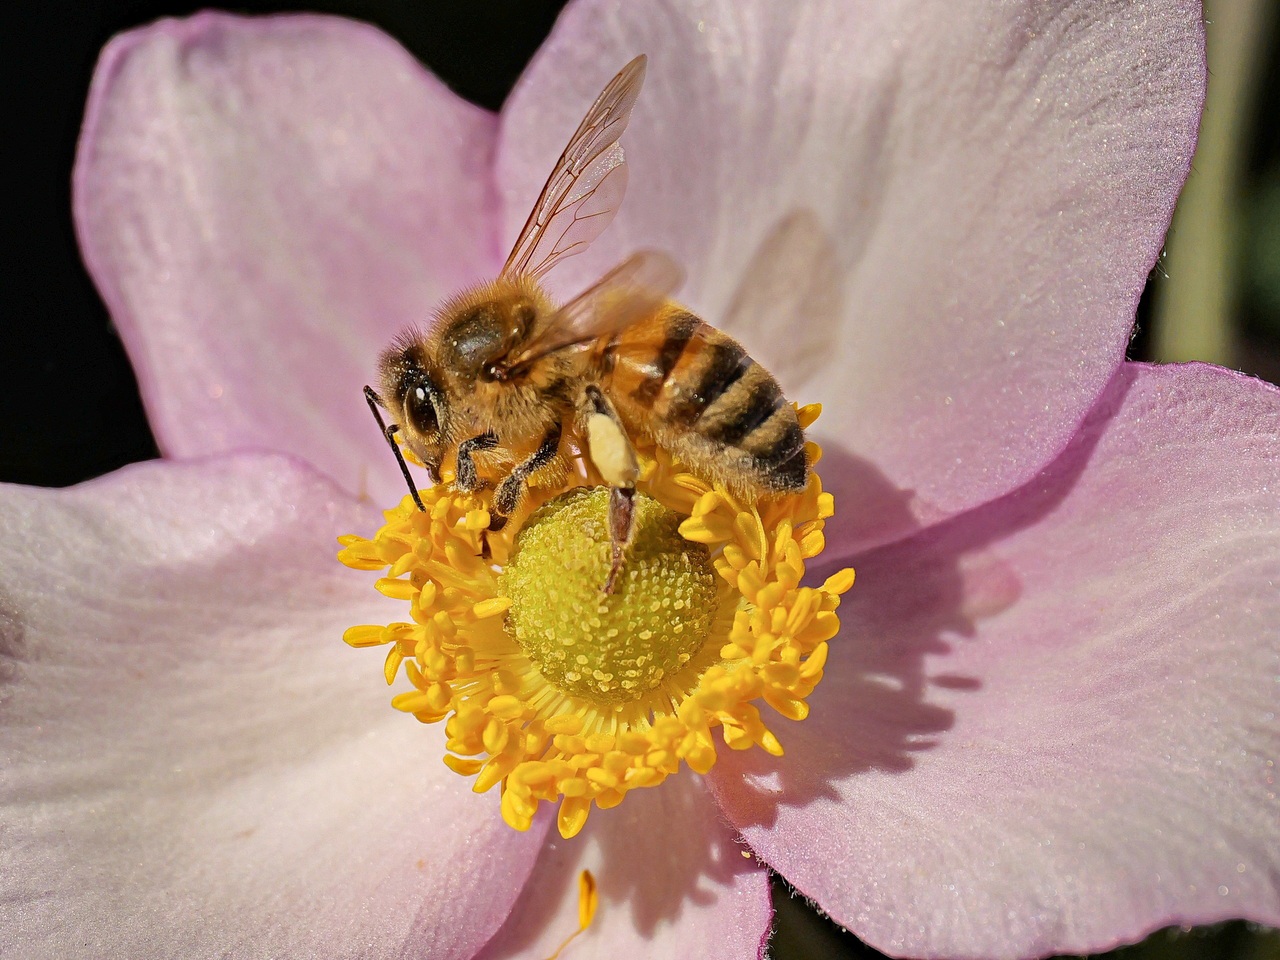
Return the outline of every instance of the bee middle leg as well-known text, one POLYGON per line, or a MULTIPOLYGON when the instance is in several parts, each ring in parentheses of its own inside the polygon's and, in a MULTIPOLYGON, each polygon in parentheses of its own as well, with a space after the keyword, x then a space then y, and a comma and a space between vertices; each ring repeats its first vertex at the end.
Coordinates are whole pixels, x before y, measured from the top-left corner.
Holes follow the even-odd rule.
POLYGON ((517 508, 532 474, 553 461, 558 454, 562 435, 562 426, 557 421, 548 432, 535 452, 517 466, 499 484, 492 500, 493 514, 489 527, 491 531, 500 531, 517 508))

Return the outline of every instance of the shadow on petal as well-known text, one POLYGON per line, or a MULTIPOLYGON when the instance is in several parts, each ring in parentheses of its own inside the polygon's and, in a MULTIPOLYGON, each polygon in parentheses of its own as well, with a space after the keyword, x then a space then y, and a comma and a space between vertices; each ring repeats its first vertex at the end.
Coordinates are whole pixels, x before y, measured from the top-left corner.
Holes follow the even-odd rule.
MULTIPOLYGON (((954 725, 955 712, 931 702, 934 688, 961 694, 982 690, 983 678, 947 669, 947 653, 978 635, 981 623, 1015 605, 1023 592, 1015 569, 997 554, 995 544, 1051 514, 1079 481, 1103 431, 1095 426, 1115 414, 1134 378, 1123 369, 1066 454, 1025 487, 1006 498, 853 559, 858 579, 841 607, 841 633, 832 641, 823 681, 810 698, 811 714, 805 722, 771 724, 788 753, 777 760, 760 752, 724 753, 710 780, 739 828, 775 825, 780 805, 804 807, 818 800, 842 801, 841 783, 868 772, 903 773, 913 768, 915 756, 936 746, 954 725)), ((872 465, 837 451, 835 469, 823 458, 830 474, 869 491, 865 498, 838 501, 839 508, 856 513, 863 502, 903 510, 910 497, 892 488, 872 465)), ((817 581, 835 570, 824 565, 812 578, 817 581)))
MULTIPOLYGON (((832 642, 823 680, 810 698, 811 716, 797 723, 774 717, 766 718, 788 753, 777 759, 755 749, 739 753, 722 748, 719 763, 710 776, 712 787, 732 811, 736 826, 773 825, 779 802, 805 804, 819 798, 840 800, 833 783, 868 770, 903 771, 912 767, 914 753, 929 748, 953 723, 953 712, 927 703, 930 682, 923 667, 926 656, 947 650, 945 633, 972 634, 973 626, 966 613, 964 575, 955 558, 917 571, 906 594, 899 593, 901 582, 877 579, 874 566, 854 561, 858 579, 840 609, 842 630, 832 642), (893 643, 876 642, 884 616, 895 617, 902 602, 931 613, 908 635, 896 635, 893 643)), ((826 451, 819 469, 826 489, 836 488, 837 513, 828 530, 844 515, 854 519, 829 537, 828 554, 835 553, 844 562, 827 562, 812 570, 807 580, 818 583, 845 563, 851 553, 848 544, 876 537, 866 531, 915 529, 916 523, 910 512, 911 492, 896 489, 874 465, 837 447, 826 451)), ((948 677, 944 683, 964 688, 979 683, 974 677, 948 677)))
POLYGON ((581 835, 568 841, 552 835, 508 921, 482 954, 483 960, 550 955, 556 945, 577 928, 577 889, 579 872, 590 869, 599 884, 600 908, 592 925, 573 949, 592 956, 592 940, 616 956, 634 945, 644 956, 742 956, 753 950, 768 928, 768 893, 764 872, 722 820, 700 777, 686 771, 655 788, 631 791, 619 808, 594 811, 581 835))
MULTIPOLYGON (((845 269, 835 241, 813 209, 799 208, 778 219, 758 246, 723 318, 724 329, 740 341, 784 385, 790 399, 802 403, 830 398, 831 390, 841 388, 836 347, 843 331, 845 269)), ((827 522, 827 556, 835 560, 907 535, 919 527, 917 518, 941 514, 920 503, 912 492, 897 490, 876 467, 841 448, 838 424, 820 420, 814 435, 821 437, 825 453, 819 469, 824 489, 836 496, 837 514, 827 522)))
POLYGON ((599 832, 604 864, 600 876, 605 902, 626 905, 636 929, 647 935, 660 925, 677 917, 687 904, 713 906, 722 889, 732 884, 734 877, 756 870, 755 862, 742 858, 743 846, 725 829, 711 829, 717 817, 704 785, 696 775, 686 772, 683 776, 652 791, 640 791, 628 797, 632 809, 613 813, 615 822, 599 832), (678 857, 671 857, 665 841, 675 836, 680 838, 678 857), (684 860, 691 869, 681 869, 672 861, 684 860), (648 864, 651 869, 637 869, 637 863, 648 864))
POLYGON ((936 512, 921 503, 914 491, 901 489, 893 485, 876 466, 842 448, 836 439, 823 441, 823 457, 817 468, 825 491, 834 495, 836 514, 827 520, 825 530, 827 546, 823 556, 828 562, 843 561, 880 545, 913 536, 921 529, 920 516, 928 516, 936 512))
POLYGON ((736 338, 786 386, 793 399, 802 399, 809 383, 829 364, 832 340, 837 337, 844 308, 841 271, 834 241, 813 210, 801 207, 777 220, 754 252, 724 316, 716 323, 736 338))

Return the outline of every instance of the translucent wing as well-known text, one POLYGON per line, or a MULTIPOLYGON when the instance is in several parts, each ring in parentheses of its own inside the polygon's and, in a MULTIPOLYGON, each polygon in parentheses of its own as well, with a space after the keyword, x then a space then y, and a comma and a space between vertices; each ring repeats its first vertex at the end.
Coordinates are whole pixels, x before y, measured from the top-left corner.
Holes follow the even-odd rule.
POLYGON ((509 369, 514 372, 551 353, 603 340, 655 314, 683 281, 683 272, 670 256, 659 251, 647 250, 635 253, 559 310, 543 330, 528 343, 520 354, 512 359, 509 369))
POLYGON ((647 59, 643 54, 630 62, 604 89, 579 126, 555 166, 501 273, 505 276, 523 274, 540 277, 562 259, 584 250, 610 223, 625 193, 627 173, 623 151, 618 141, 626 127, 643 82, 647 59))

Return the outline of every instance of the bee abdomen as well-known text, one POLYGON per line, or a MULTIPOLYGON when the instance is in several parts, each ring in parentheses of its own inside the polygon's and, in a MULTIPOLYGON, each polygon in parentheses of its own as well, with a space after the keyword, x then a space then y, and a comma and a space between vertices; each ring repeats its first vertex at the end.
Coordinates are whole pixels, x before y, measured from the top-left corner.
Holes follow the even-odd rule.
POLYGON ((770 489, 778 492, 803 490, 808 483, 808 465, 804 434, 792 406, 788 402, 748 437, 743 449, 752 456, 752 461, 770 489))
POLYGON ((651 434, 665 438, 692 467, 724 476, 733 486, 761 488, 774 492, 800 490, 807 484, 808 472, 803 433, 794 410, 774 378, 734 340, 684 310, 673 310, 622 336, 613 372, 615 397, 651 434))
MULTIPOLYGON (((623 343, 629 340, 643 348, 655 342, 649 338, 657 334, 658 350, 643 363, 626 363, 627 370, 638 382, 630 386, 629 392, 632 400, 641 407, 652 408, 682 357, 690 341, 704 324, 694 315, 685 311, 675 311, 649 322, 645 327, 653 325, 658 329, 649 331, 637 329, 630 338, 624 334, 623 343)), ((631 352, 622 346, 624 352, 631 352)))

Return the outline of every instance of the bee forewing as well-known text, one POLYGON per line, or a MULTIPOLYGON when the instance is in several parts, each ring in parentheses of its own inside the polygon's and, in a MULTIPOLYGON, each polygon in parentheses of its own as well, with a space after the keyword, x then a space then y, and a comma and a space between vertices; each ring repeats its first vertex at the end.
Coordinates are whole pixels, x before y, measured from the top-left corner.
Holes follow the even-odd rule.
POLYGON ((627 172, 620 147, 616 146, 596 161, 575 186, 574 194, 552 217, 531 252, 529 269, 521 271, 539 278, 562 259, 583 251, 610 223, 624 196, 627 182, 627 172), (604 166, 606 160, 613 162, 613 166, 604 166), (583 182, 595 178, 590 184, 583 182))
POLYGON ((644 79, 647 58, 642 55, 631 61, 604 89, 579 126, 557 162, 513 248, 502 275, 527 274, 539 277, 561 260, 584 250, 610 223, 625 194, 626 180, 625 156, 618 141, 625 130, 644 79))

